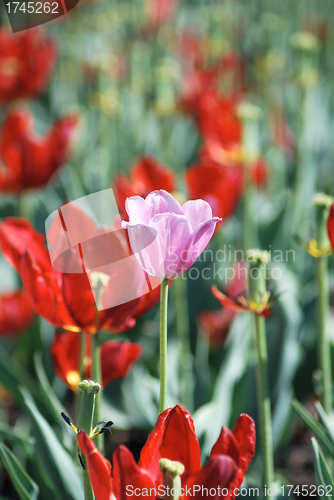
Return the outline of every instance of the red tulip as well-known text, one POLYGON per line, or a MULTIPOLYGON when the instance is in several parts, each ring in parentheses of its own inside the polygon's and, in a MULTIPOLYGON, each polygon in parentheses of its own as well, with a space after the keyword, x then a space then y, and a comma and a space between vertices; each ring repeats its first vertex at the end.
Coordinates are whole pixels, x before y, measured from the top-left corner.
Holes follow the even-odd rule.
POLYGON ((18 290, 13 293, 5 293, 0 295, 0 336, 7 336, 11 337, 20 334, 32 324, 34 317, 34 312, 31 301, 29 297, 24 290, 18 290))
POLYGON ((329 238, 333 251, 334 251, 334 202, 329 213, 327 225, 328 230, 328 234, 329 238))
MULTIPOLYGON (((128 302, 123 303, 121 294, 125 294, 130 287, 138 286, 138 290, 142 290, 145 276, 135 258, 129 259, 129 263, 125 271, 121 271, 104 287, 100 298, 101 304, 115 303, 112 298, 120 299, 117 306, 97 311, 94 294, 91 286, 92 274, 89 270, 80 274, 77 270, 78 265, 82 266, 81 258, 75 247, 65 254, 62 269, 70 271, 74 268, 75 272, 58 272, 52 266, 49 254, 44 245, 44 237, 33 228, 27 220, 16 218, 6 218, 0 225, 0 246, 6 259, 14 266, 21 276, 24 286, 32 301, 35 311, 55 326, 74 331, 83 331, 93 334, 100 330, 115 332, 120 332, 134 326, 136 318, 145 313, 159 301, 161 287, 157 287, 148 293, 128 302)), ((98 243, 96 259, 104 259, 112 252, 118 252, 119 259, 129 257, 126 234, 125 230, 110 232, 104 229, 97 229, 93 221, 87 217, 83 228, 92 234, 87 246, 94 249, 94 245, 98 243), (104 239, 105 234, 109 235, 104 239)), ((50 234, 59 234, 53 226, 50 230, 50 234)))
POLYGON ((42 32, 36 29, 13 34, 10 30, 0 29, 0 104, 7 104, 15 100, 22 98, 29 98, 37 96, 44 90, 47 85, 56 60, 56 48, 54 42, 42 36, 42 32))
POLYGON ((207 158, 203 158, 200 162, 187 169, 185 175, 185 181, 190 199, 194 199, 201 198, 209 203, 213 212, 213 216, 219 217, 225 220, 233 213, 242 195, 243 183, 243 174, 241 165, 231 166, 224 166, 211 161, 207 158))
POLYGON ((176 189, 176 175, 173 171, 153 157, 149 156, 143 156, 132 166, 129 178, 123 174, 118 174, 115 179, 114 187, 114 191, 118 207, 122 214, 126 216, 125 204, 126 198, 137 195, 145 198, 152 191, 163 189, 171 193, 176 189))
MULTIPOLYGON (((76 390, 78 384, 81 380, 80 373, 80 335, 76 332, 63 332, 57 331, 53 342, 51 346, 51 351, 52 359, 55 371, 58 377, 69 386, 72 390, 76 390)), ((102 384, 104 387, 117 378, 121 378, 126 376, 140 356, 142 349, 140 345, 128 342, 113 341, 109 341, 100 346, 100 350, 102 373, 102 384)), ((84 360, 85 378, 91 378, 91 337, 86 334, 86 354, 84 360)))
POLYGON ((127 487, 138 488, 143 492, 143 499, 147 488, 147 497, 156 500, 159 487, 162 483, 162 476, 159 466, 160 459, 164 458, 179 462, 185 467, 184 472, 181 477, 183 492, 180 497, 181 500, 192 498, 202 498, 201 494, 193 495, 189 493, 194 485, 210 489, 227 488, 229 496, 233 499, 235 495, 233 490, 241 485, 245 474, 255 453, 255 426, 253 420, 246 415, 241 415, 237 422, 233 434, 228 428, 223 427, 220 435, 211 452, 209 462, 202 468, 201 464, 200 447, 194 429, 193 422, 190 415, 185 409, 178 405, 174 408, 167 409, 159 417, 157 423, 142 450, 138 466, 129 450, 125 446, 119 446, 113 453, 113 470, 111 480, 109 473, 110 467, 103 456, 96 448, 85 432, 80 432, 78 438, 80 447, 86 458, 91 482, 96 500, 108 500, 112 499, 123 500, 127 498, 127 487))
POLYGON ((45 137, 37 135, 34 129, 33 115, 27 110, 21 108, 10 112, 3 121, 0 132, 0 191, 6 193, 19 193, 28 188, 37 188, 46 185, 53 175, 68 159, 71 140, 77 124, 77 117, 70 115, 56 121, 45 137))
POLYGON ((265 185, 267 181, 269 173, 268 167, 264 159, 265 158, 260 157, 258 160, 249 166, 249 174, 251 179, 255 185, 259 188, 265 185))
MULTIPOLYGON (((212 311, 205 311, 201 312, 198 319, 201 329, 200 328, 201 333, 209 339, 211 345, 223 345, 228 334, 231 323, 237 312, 230 308, 224 307, 220 309, 212 311)), ((241 263, 237 263, 234 267, 234 274, 230 282, 226 288, 226 292, 229 296, 236 297, 244 291, 245 287, 245 277, 242 273, 245 268, 243 268, 241 263)))
POLYGON ((257 315, 265 317, 269 317, 272 313, 270 307, 274 301, 269 302, 270 292, 266 292, 263 297, 262 301, 260 303, 256 303, 244 294, 240 294, 239 296, 235 297, 231 297, 219 291, 215 284, 212 288, 212 292, 215 298, 225 307, 230 309, 236 313, 241 313, 250 312, 257 315))

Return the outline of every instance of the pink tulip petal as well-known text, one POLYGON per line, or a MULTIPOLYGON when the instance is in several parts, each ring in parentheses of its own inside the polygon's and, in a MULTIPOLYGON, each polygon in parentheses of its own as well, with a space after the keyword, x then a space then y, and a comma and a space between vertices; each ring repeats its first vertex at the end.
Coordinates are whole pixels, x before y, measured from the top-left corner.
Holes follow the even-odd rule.
POLYGON ((164 264, 164 277, 175 277, 179 274, 180 269, 179 265, 182 260, 182 255, 183 251, 186 247, 187 243, 191 237, 191 227, 187 218, 183 215, 178 215, 174 213, 167 213, 154 216, 150 223, 150 227, 154 228, 157 232, 164 264))
POLYGON ((192 233, 187 244, 184 249, 182 255, 182 265, 184 272, 191 267, 191 266, 207 246, 214 232, 216 225, 221 219, 216 217, 202 223, 198 225, 192 233))
POLYGON ((191 200, 185 203, 182 207, 184 214, 188 219, 193 230, 200 224, 212 218, 212 210, 209 204, 203 200, 200 199, 196 200, 191 200))
MULTIPOLYGON (((127 198, 125 203, 125 207, 130 220, 133 225, 137 223, 142 224, 148 224, 151 218, 148 206, 144 199, 139 196, 132 196, 134 197, 127 198)), ((122 228, 127 228, 123 224, 122 222, 122 228)))
POLYGON ((165 277, 164 256, 164 252, 160 241, 160 237, 154 228, 144 224, 132 224, 122 221, 122 225, 128 229, 128 232, 131 248, 137 259, 140 265, 149 275, 163 278, 165 277))
MULTIPOLYGON (((175 199, 171 194, 164 190, 157 191, 153 191, 146 197, 145 202, 150 214, 151 220, 156 214, 172 213, 180 215, 184 215, 181 205, 175 199)), ((131 223, 135 221, 130 219, 131 223)), ((140 221, 143 222, 143 219, 140 221)))

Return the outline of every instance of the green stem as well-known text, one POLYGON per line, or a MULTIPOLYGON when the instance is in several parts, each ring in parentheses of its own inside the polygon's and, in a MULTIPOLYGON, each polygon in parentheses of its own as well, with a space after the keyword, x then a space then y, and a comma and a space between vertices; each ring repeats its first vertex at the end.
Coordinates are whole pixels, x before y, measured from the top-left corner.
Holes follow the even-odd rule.
POLYGON ((168 278, 164 278, 161 283, 160 311, 160 394, 159 413, 162 413, 166 408, 167 384, 167 315, 168 293, 168 278))
MULTIPOLYGON (((267 346, 265 326, 265 320, 262 316, 255 315, 255 323, 257 343, 258 360, 257 371, 257 381, 258 407, 260 426, 259 424, 262 457, 263 461, 263 489, 265 486, 267 491, 272 487, 274 480, 273 444, 272 439, 272 430, 271 409, 270 394, 268 380, 268 365, 267 346)), ((266 494, 265 496, 268 500, 274 498, 270 495, 266 494)))
MULTIPOLYGON (((91 346, 92 350, 92 377, 95 382, 102 385, 101 360, 100 349, 99 334, 97 333, 92 336, 91 346)), ((96 397, 94 419, 95 417, 95 422, 99 422, 101 419, 101 411, 102 395, 102 391, 100 391, 99 395, 96 397)), ((96 436, 96 446, 103 454, 104 450, 104 443, 103 434, 96 436)))
POLYGON ((191 348, 189 334, 188 296, 187 293, 187 282, 181 275, 174 280, 174 287, 173 285, 175 304, 176 326, 176 330, 178 341, 179 361, 179 372, 180 398, 181 404, 191 413, 193 410, 193 364, 191 352, 191 348))
MULTIPOLYGON (((99 384, 95 384, 94 382, 84 380, 79 384, 79 388, 82 392, 81 397, 78 424, 78 428, 87 432, 88 435, 90 435, 92 430, 92 426, 95 402, 96 394, 99 392, 100 388, 99 384)), ((86 467, 85 457, 81 457, 85 465, 85 470, 82 470, 82 474, 84 491, 84 500, 94 500, 94 496, 91 485, 87 465, 86 467)))
POLYGON ((86 334, 85 332, 79 332, 80 338, 80 377, 82 381, 85 377, 85 366, 86 346, 86 334))
MULTIPOLYGON (((255 327, 256 333, 258 361, 257 366, 257 394, 258 404, 259 428, 261 450, 263 465, 263 485, 264 498, 271 500, 275 500, 274 487, 274 474, 273 441, 271 407, 268 368, 268 359, 265 320, 263 317, 255 314, 255 327), (270 488, 270 494, 268 493, 270 488)), ((250 262, 249 286, 251 298, 255 303, 260 304, 263 302, 266 291, 266 265, 269 259, 269 253, 256 250, 248 251, 247 257, 250 262)))
POLYGON ((332 412, 333 404, 332 369, 331 362, 331 354, 330 343, 328 337, 327 321, 329 312, 329 296, 328 273, 328 264, 326 256, 317 259, 318 299, 318 337, 319 359, 320 367, 322 376, 323 398, 323 404, 325 411, 329 414, 332 412))

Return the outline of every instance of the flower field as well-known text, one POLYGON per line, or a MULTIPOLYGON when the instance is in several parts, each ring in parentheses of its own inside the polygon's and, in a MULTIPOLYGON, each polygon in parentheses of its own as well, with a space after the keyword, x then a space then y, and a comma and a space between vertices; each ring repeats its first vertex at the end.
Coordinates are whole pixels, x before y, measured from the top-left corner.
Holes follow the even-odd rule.
MULTIPOLYGON (((334 0, 81 0, 74 8, 53 20, 32 28, 0 5, 0 500, 92 500, 236 498, 278 499, 303 497, 332 498, 334 486, 334 400, 333 396, 334 288, 334 54, 334 0)), ((29 2, 8 3, 22 16, 29 2)))

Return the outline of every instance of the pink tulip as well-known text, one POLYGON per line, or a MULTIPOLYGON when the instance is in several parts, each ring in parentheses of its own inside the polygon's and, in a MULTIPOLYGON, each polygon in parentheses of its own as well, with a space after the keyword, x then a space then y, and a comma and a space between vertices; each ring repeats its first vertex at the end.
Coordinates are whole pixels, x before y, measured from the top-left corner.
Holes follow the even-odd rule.
POLYGON ((212 209, 208 203, 200 199, 186 202, 182 207, 168 192, 161 190, 152 192, 144 199, 138 196, 127 198, 125 207, 129 217, 129 222, 122 221, 122 227, 128 229, 129 238, 132 250, 144 270, 150 275, 162 278, 174 278, 188 270, 208 244, 214 232, 216 224, 222 219, 212 216, 212 209))

